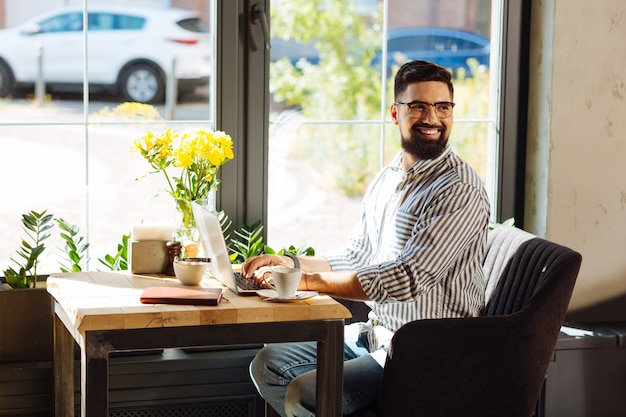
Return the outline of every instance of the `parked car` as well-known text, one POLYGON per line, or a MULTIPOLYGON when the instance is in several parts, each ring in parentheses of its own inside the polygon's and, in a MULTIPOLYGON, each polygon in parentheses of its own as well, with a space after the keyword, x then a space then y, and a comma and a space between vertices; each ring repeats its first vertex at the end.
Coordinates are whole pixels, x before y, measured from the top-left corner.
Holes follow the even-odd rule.
MULTIPOLYGON (((472 59, 477 61, 479 70, 485 69, 489 67, 490 44, 489 40, 475 33, 455 29, 417 27, 390 31, 388 35, 387 52, 388 69, 391 69, 392 65, 416 59, 428 60, 455 71, 463 68, 470 76, 472 69, 467 60, 472 59)), ((286 56, 295 65, 300 59, 304 59, 316 66, 319 61, 319 55, 311 43, 302 43, 291 40, 272 39, 271 58, 274 61, 286 56)), ((379 51, 373 60, 371 65, 380 65, 383 53, 379 51)))
POLYGON ((272 61, 276 61, 284 57, 288 57, 294 66, 298 60, 303 59, 314 65, 317 65, 319 61, 319 53, 313 43, 304 43, 293 40, 288 40, 277 38, 271 38, 270 59, 272 61))
MULTIPOLYGON (((394 30, 390 32, 388 38, 388 66, 416 59, 431 61, 454 71, 463 69, 471 76, 472 69, 467 60, 476 59, 479 70, 489 68, 490 44, 489 40, 475 33, 455 29, 441 28, 428 28, 420 27, 394 30)), ((379 54, 374 61, 381 62, 379 54)))
MULTIPOLYGON (((199 15, 192 11, 173 8, 132 7, 116 5, 90 5, 88 12, 88 60, 87 69, 90 91, 108 90, 118 94, 126 101, 149 103, 163 102, 165 96, 167 75, 175 65, 179 94, 191 92, 197 87, 208 84, 211 68, 211 53, 209 32, 201 24, 199 15)), ((18 88, 33 88, 38 78, 39 69, 37 50, 41 47, 43 79, 49 91, 83 91, 84 58, 83 9, 77 6, 60 9, 40 16, 17 27, 0 30, 0 96, 10 95, 18 88)))

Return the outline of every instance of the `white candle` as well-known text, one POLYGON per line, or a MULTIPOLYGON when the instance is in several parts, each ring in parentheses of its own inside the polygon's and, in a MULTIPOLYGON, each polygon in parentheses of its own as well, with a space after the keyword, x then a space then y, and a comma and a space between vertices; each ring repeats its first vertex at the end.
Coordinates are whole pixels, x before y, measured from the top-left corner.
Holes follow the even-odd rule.
POLYGON ((168 241, 173 237, 174 229, 173 225, 169 224, 133 224, 131 232, 131 240, 135 241, 152 240, 161 240, 168 241))

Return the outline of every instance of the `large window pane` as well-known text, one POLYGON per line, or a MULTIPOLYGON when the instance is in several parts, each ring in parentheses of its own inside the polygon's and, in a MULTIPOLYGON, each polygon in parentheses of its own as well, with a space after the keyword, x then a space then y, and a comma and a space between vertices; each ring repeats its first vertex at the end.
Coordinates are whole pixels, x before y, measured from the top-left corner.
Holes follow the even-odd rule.
MULTIPOLYGON (((32 210, 39 212, 46 210, 50 213, 79 225, 84 229, 85 223, 85 212, 81 209, 85 204, 85 190, 84 183, 86 175, 84 129, 79 126, 39 126, 16 125, 12 126, 0 126, 0 172, 2 176, 0 191, 3 197, 0 209, 4 237, 0 243, 1 262, 4 270, 8 265, 9 256, 19 259, 14 253, 25 236, 21 228, 21 215, 32 210)), ((56 268, 56 262, 51 258, 46 261, 43 269, 56 268)))
POLYGON ((500 99, 492 92, 499 69, 492 66, 498 40, 491 41, 491 1, 449 0, 321 1, 273 0, 271 30, 273 42, 270 72, 270 90, 272 97, 269 160, 268 242, 272 246, 313 246, 320 254, 334 249, 342 242, 358 216, 359 201, 367 185, 381 166, 388 161, 399 148, 398 129, 390 122, 389 109, 393 96, 393 76, 399 65, 411 59, 423 59, 433 61, 452 70, 455 78, 455 124, 450 140, 452 148, 471 164, 483 179, 489 192, 493 195, 496 128, 494 115, 500 99))
MULTIPOLYGON (((0 268, 15 267, 10 258, 21 260, 15 253, 26 233, 21 228, 21 216, 31 210, 48 212, 78 227, 90 245, 88 269, 105 269, 97 259, 115 252, 123 234, 129 234, 132 224, 144 222, 173 222, 175 218, 174 202, 168 193, 165 179, 157 175, 147 175, 152 169, 141 156, 131 151, 133 141, 143 136, 149 129, 158 132, 171 128, 182 131, 188 128, 215 129, 211 81, 213 61, 210 21, 211 2, 157 1, 148 6, 145 2, 94 3, 86 1, 52 2, 45 0, 26 2, 8 0, 1 3, 5 29, 0 30, 0 142, 0 169, 3 204, 0 210, 4 237, 0 246, 0 268)), ((56 227, 38 273, 58 272, 63 243, 56 227)))
POLYGON ((342 242, 339 234, 348 230, 354 224, 360 204, 360 198, 370 178, 369 169, 377 166, 381 156, 379 137, 381 128, 373 124, 338 124, 298 123, 282 124, 273 124, 277 130, 270 130, 270 156, 276 159, 270 160, 268 212, 271 229, 267 241, 275 250, 292 245, 319 248, 337 248, 342 242))

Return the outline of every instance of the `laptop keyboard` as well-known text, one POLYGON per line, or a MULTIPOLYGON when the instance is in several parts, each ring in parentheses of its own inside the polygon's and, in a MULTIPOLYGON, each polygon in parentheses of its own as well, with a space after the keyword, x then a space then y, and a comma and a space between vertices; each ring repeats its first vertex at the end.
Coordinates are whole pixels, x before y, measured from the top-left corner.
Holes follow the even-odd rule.
POLYGON ((237 285, 240 289, 247 290, 259 290, 264 288, 262 287, 256 283, 254 279, 248 279, 244 277, 238 272, 234 272, 236 280, 237 285))

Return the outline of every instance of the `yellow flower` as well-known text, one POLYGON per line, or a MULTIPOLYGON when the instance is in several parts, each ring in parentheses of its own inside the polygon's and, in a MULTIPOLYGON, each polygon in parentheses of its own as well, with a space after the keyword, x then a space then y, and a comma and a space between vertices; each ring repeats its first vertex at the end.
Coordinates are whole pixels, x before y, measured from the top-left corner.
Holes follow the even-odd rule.
POLYGON ((216 177, 218 168, 229 160, 234 158, 232 138, 222 131, 215 132, 199 129, 186 131, 181 134, 172 129, 168 129, 158 135, 148 129, 145 135, 134 142, 131 150, 140 153, 148 162, 154 170, 153 172, 162 172, 168 182, 170 194, 175 198, 190 201, 201 200, 207 198, 210 191, 217 188, 219 181, 216 177), (168 170, 171 166, 180 169, 179 176, 170 176, 168 170))
POLYGON ((180 144, 174 151, 175 160, 174 165, 181 168, 188 169, 194 161, 194 150, 188 143, 182 142, 180 144))
POLYGON ((105 107, 95 113, 96 116, 107 117, 111 117, 136 120, 134 119, 155 120, 162 120, 162 118, 154 106, 146 104, 134 102, 125 102, 118 105, 113 109, 105 107))

